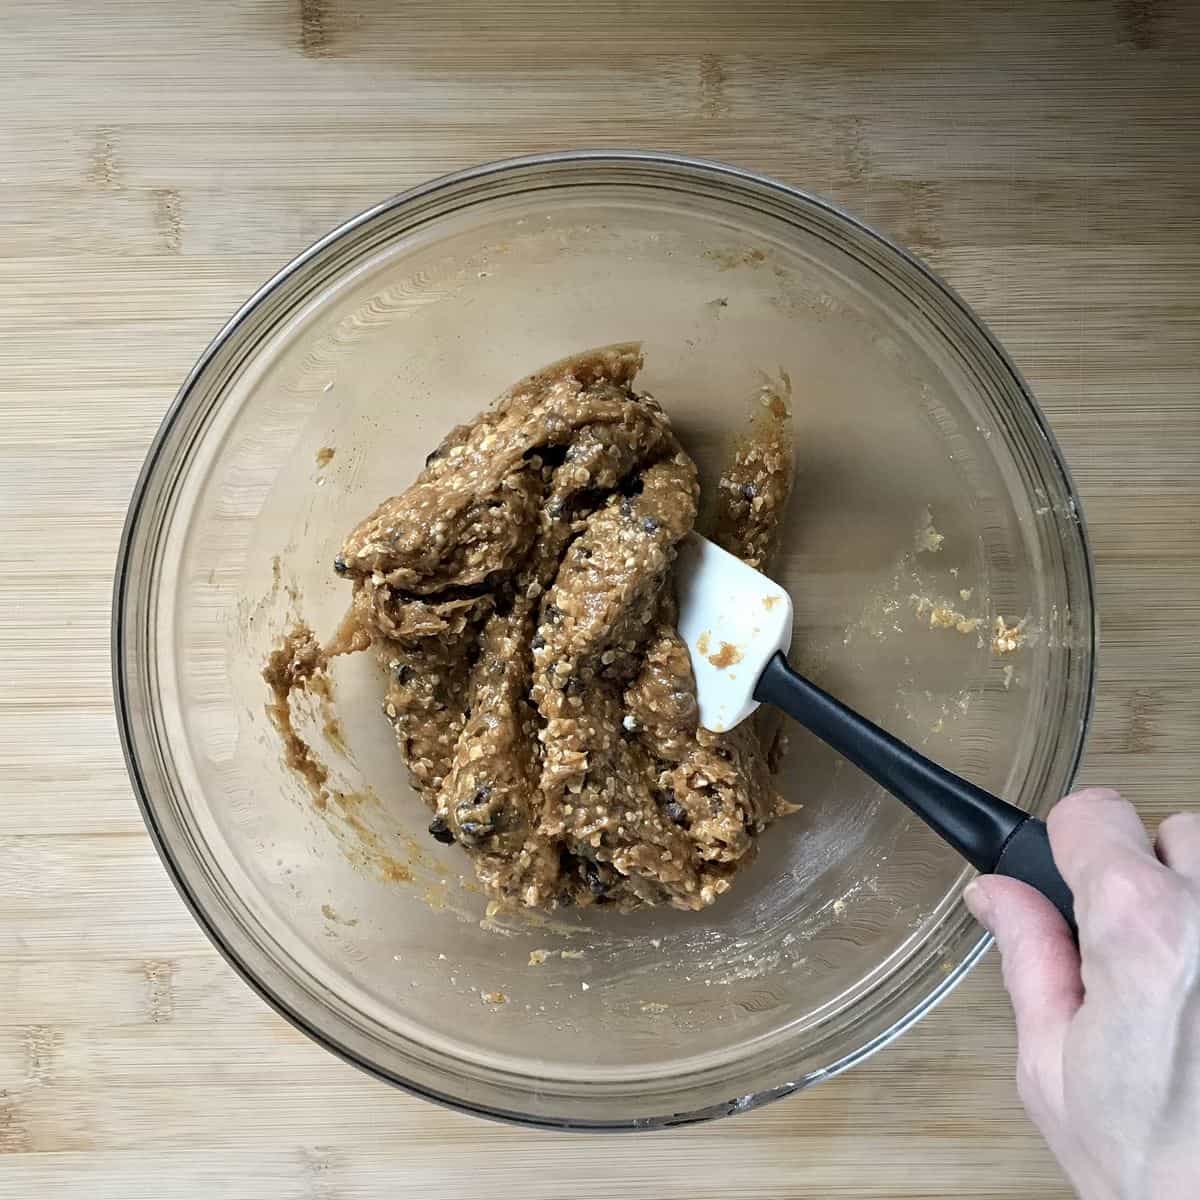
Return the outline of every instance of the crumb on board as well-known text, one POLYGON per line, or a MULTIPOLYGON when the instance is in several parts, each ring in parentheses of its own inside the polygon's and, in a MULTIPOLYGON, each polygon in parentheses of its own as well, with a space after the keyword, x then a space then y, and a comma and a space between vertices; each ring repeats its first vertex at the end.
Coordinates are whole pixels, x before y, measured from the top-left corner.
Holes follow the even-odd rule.
POLYGON ((333 459, 336 452, 335 448, 330 446, 323 446, 315 453, 315 460, 318 468, 325 468, 333 459))
POLYGON ((508 997, 501 991, 489 991, 481 994, 481 999, 483 1003, 496 1006, 503 1005, 508 1002, 508 997))

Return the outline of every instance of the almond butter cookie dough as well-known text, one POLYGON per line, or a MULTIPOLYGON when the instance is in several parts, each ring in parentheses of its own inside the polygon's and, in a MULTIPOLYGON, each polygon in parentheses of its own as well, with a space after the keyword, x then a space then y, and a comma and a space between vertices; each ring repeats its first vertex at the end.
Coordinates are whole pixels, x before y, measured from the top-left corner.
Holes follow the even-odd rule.
MULTIPOLYGON (((698 474, 657 401, 632 389, 642 358, 637 345, 617 345, 573 356, 517 383, 479 417, 448 434, 409 489, 378 506, 347 538, 334 567, 353 587, 351 621, 387 666, 389 683, 383 706, 414 784, 432 811, 431 835, 466 849, 488 894, 498 902, 546 908, 569 905, 705 907, 729 889, 736 873, 753 858, 758 835, 788 808, 772 786, 761 728, 749 722, 724 735, 698 729, 694 682, 687 651, 676 632, 672 571, 678 544, 697 521, 698 474)), ((725 547, 761 567, 768 557, 791 481, 791 442, 785 403, 777 397, 762 429, 739 449, 717 492, 713 532, 725 547)))

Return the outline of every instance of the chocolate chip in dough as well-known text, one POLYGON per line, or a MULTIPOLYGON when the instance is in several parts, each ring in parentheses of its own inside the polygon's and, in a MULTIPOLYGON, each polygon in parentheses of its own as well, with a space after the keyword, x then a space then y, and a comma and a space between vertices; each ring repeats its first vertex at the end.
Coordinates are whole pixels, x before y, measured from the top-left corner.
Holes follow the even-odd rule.
POLYGON ((442 844, 449 845, 455 843, 455 837, 446 820, 442 816, 437 816, 429 823, 428 830, 434 840, 442 844))

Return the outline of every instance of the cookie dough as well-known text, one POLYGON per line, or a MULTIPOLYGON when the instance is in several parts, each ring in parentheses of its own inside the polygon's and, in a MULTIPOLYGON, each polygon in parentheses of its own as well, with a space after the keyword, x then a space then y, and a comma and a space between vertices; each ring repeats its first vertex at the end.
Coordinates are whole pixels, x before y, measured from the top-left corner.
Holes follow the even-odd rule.
MULTIPOLYGON (((385 663, 389 680, 384 707, 414 784, 432 811, 431 836, 465 848, 486 891, 498 902, 544 908, 605 903, 624 909, 660 904, 695 910, 713 903, 752 856, 761 831, 788 808, 772 786, 764 741, 776 732, 749 722, 723 735, 699 729, 689 654, 675 631, 676 610, 671 580, 677 545, 697 521, 698 475, 659 404, 631 387, 642 360, 637 345, 617 345, 574 356, 519 382, 478 418, 448 434, 409 489, 380 505, 347 537, 334 569, 353 586, 351 621, 385 663)), ((722 545, 760 567, 766 562, 791 482, 791 440, 785 402, 773 395, 757 432, 740 447, 718 489, 712 531, 722 545)))

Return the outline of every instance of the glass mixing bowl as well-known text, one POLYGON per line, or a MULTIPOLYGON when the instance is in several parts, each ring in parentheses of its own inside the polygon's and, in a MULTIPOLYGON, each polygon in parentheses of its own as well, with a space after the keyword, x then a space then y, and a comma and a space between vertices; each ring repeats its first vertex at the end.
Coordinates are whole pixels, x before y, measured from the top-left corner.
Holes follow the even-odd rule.
POLYGON ((902 807, 797 729, 779 783, 802 809, 763 836, 759 859, 709 911, 490 916, 461 851, 434 844, 379 707, 383 683, 368 654, 336 660, 334 700, 297 714, 323 753, 337 797, 321 808, 283 760, 259 670, 270 647, 298 614, 328 637, 349 597, 330 567, 343 535, 380 499, 404 489, 443 434, 533 368, 585 347, 629 339, 645 343, 643 385, 663 403, 709 482, 754 409, 764 378, 792 380, 798 471, 777 573, 796 601, 795 661, 837 695, 975 782, 1038 812, 1069 787, 1081 750, 1092 694, 1094 623, 1088 549, 1076 498, 1059 451, 1016 369, 967 306, 911 256, 843 213, 790 187, 728 167, 664 156, 602 152, 556 155, 485 166, 424 185, 353 219, 291 263, 235 315, 189 375, 158 433, 133 497, 118 566, 114 605, 115 688, 124 748, 148 826, 180 891, 215 944, 269 1002, 313 1038, 374 1075, 478 1113, 555 1126, 615 1128, 671 1124, 741 1110, 832 1076, 885 1044, 945 996, 988 946, 960 900, 971 871, 902 807), (991 643, 998 617, 1017 645, 1001 655, 991 643))

